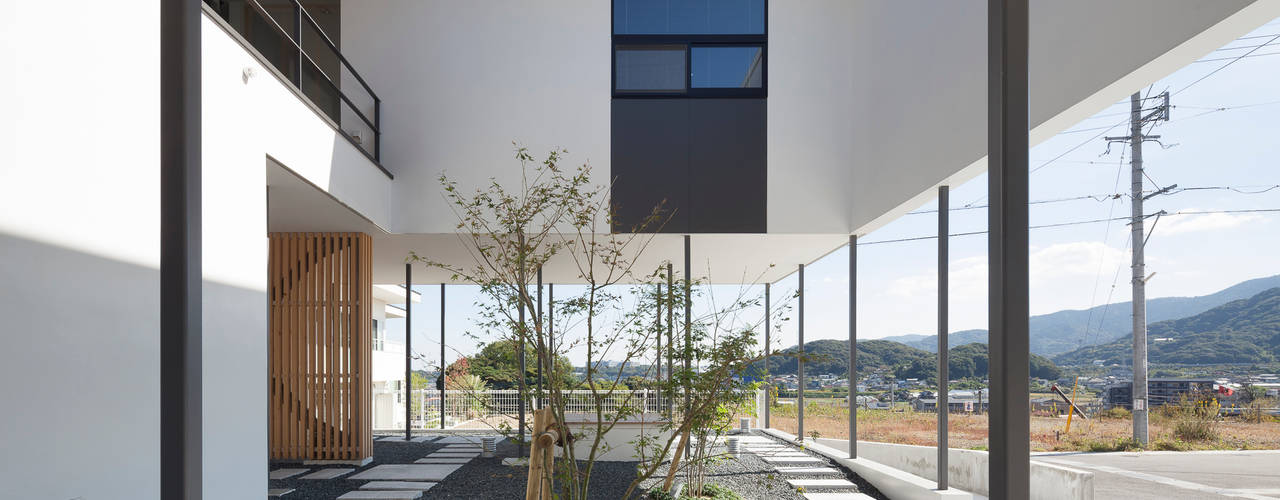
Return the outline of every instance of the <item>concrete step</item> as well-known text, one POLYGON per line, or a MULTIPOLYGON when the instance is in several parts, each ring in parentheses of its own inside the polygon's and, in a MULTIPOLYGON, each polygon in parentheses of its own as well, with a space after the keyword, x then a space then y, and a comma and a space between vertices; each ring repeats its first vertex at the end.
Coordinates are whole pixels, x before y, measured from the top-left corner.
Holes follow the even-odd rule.
POLYGON ((395 481, 371 481, 359 487, 362 490, 381 490, 404 491, 425 491, 439 483, 432 482, 395 481))
POLYGON ((300 479, 309 480, 324 480, 333 479, 353 472, 356 469, 350 468, 324 468, 310 474, 300 477, 300 479))
POLYGON ((777 467, 776 471, 781 474, 788 475, 843 475, 843 472, 837 469, 828 467, 777 467))
POLYGON ((816 493, 808 493, 804 495, 806 500, 873 500, 874 497, 861 493, 827 492, 820 492, 816 493))
POLYGON ((356 490, 344 494, 338 497, 338 500, 365 500, 369 499, 388 500, 416 500, 422 497, 422 491, 386 491, 364 490, 356 490))
POLYGON ((825 460, 816 457, 808 456, 801 457, 797 456, 762 456, 761 459, 769 464, 780 465, 818 463, 825 463, 825 460))
POLYGON ((792 479, 787 481, 793 488, 804 488, 805 491, 845 489, 856 489, 856 485, 848 480, 842 479, 792 479))
POLYGON ((304 473, 310 472, 310 468, 281 468, 269 472, 269 479, 286 479, 304 473))

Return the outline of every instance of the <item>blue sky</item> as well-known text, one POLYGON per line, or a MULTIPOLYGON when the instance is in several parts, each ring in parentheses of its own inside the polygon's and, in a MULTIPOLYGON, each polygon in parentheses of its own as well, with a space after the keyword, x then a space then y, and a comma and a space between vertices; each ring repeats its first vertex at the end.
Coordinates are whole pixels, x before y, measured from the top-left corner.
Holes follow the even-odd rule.
MULTIPOLYGON (((1166 147, 1149 142, 1144 149, 1145 171, 1162 187, 1233 187, 1252 192, 1280 184, 1280 85, 1280 55, 1244 58, 1191 85, 1229 61, 1194 62, 1151 86, 1151 96, 1166 90, 1172 93, 1172 119, 1154 128, 1166 147)), ((1247 279, 1279 274, 1280 212, 1168 216, 1158 222, 1146 248, 1148 273, 1156 273, 1147 288, 1148 298, 1204 295, 1247 279)), ((1129 300, 1129 230, 1123 221, 1031 230, 1031 312, 1038 314, 1129 300)), ((859 338, 874 338, 913 333, 936 334, 936 241, 924 240, 859 247, 859 338)), ((1103 135, 1127 135, 1127 98, 1031 149, 1031 200, 1051 200, 1129 192, 1128 149, 1112 145, 1109 155, 1099 127, 1117 126, 1103 135)), ((806 340, 847 337, 847 249, 843 248, 806 268, 806 340)), ((986 236, 951 238, 951 331, 986 327, 986 236)), ((1254 194, 1219 189, 1182 192, 1147 200, 1145 213, 1280 208, 1280 189, 1254 194)), ((1040 225, 1128 216, 1130 208, 1127 198, 1116 200, 1077 200, 1032 205, 1031 224, 1040 225)), ((985 205, 986 174, 952 189, 952 233, 985 230, 985 209, 955 210, 967 204, 985 205)), ((414 337, 415 351, 439 352, 438 286, 423 286, 423 303, 415 307, 414 337)), ((907 215, 860 239, 865 242, 934 235, 936 231, 935 214, 907 215)), ((472 328, 476 287, 450 286, 446 326, 453 335, 472 328)), ((1237 56, 1270 37, 1238 40, 1205 57, 1209 60, 1237 56)), ((469 338, 450 339, 449 359, 476 351, 479 342, 469 338)), ((797 343, 795 320, 774 335, 783 346, 797 343)), ((403 340, 403 322, 391 319, 387 325, 388 339, 403 340)), ((1280 34, 1280 21, 1274 21, 1247 36, 1280 34)), ((795 274, 776 284, 774 291, 795 290, 795 274)), ((737 293, 737 287, 719 287, 719 296, 737 293)), ((1280 47, 1265 47, 1253 54, 1278 53, 1280 47)), ((1127 315, 1129 311, 1116 308, 1110 313, 1127 315)), ((919 210, 937 209, 932 201, 919 210)))

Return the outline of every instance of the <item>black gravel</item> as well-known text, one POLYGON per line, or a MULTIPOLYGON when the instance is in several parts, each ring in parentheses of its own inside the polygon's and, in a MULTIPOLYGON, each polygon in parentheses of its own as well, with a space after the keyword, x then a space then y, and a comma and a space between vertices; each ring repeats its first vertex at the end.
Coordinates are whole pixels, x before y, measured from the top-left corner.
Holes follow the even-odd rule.
MULTIPOLYGON (((495 458, 475 458, 424 493, 423 499, 447 499, 506 500, 522 498, 525 491, 527 468, 502 465, 503 458, 519 455, 515 443, 505 439, 498 444, 495 458)), ((295 488, 284 500, 332 500, 346 492, 355 490, 368 481, 345 479, 380 464, 410 463, 441 448, 444 444, 385 441, 374 441, 374 462, 340 478, 332 480, 302 480, 297 477, 283 480, 269 480, 270 488, 295 488)), ((803 495, 788 485, 785 479, 799 476, 782 477, 774 471, 774 467, 753 454, 744 452, 737 459, 720 461, 708 467, 708 481, 722 485, 749 499, 776 499, 803 500, 803 495)), ((593 470, 590 491, 591 500, 616 500, 622 497, 636 473, 637 462, 597 462, 593 470)), ((865 481, 845 470, 845 478, 857 485, 859 491, 878 499, 886 498, 865 481)), ((349 468, 353 466, 307 466, 274 461, 269 468, 307 468, 313 471, 324 468, 349 468)), ((638 494, 661 483, 666 473, 665 465, 638 489, 638 494)), ((844 470, 830 460, 805 449, 830 467, 844 470)), ((812 476, 816 478, 831 479, 839 476, 812 476)))

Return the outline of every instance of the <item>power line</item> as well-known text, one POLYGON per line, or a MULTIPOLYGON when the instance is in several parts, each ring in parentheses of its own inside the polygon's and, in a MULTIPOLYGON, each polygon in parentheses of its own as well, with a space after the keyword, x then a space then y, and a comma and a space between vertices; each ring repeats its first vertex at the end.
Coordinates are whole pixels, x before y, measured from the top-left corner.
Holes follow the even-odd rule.
MULTIPOLYGON (((1262 194, 1280 188, 1280 184, 1273 185, 1221 186, 1211 186, 1176 188, 1165 189, 1164 194, 1175 194, 1187 191, 1214 190, 1225 190, 1247 195, 1262 194)), ((1028 205, 1034 205, 1076 201, 1091 200, 1100 202, 1132 197, 1126 193, 1114 192, 1116 193, 1108 193, 1029 201, 1028 205)), ((989 208, 989 205, 971 205, 962 207, 951 208, 950 211, 974 210, 989 208)), ((927 209, 908 212, 903 215, 921 215, 938 213, 938 209, 927 209)), ((1145 191, 1144 193, 1153 193, 1162 191, 1159 188, 1145 191)), ((1124 162, 1124 154, 1122 150, 1120 162, 1124 162)), ((1155 182, 1148 175, 1148 180, 1155 182)))
MULTIPOLYGON (((1280 213, 1280 208, 1260 209, 1216 210, 1200 211, 1181 211, 1163 214, 1165 217, 1183 215, 1201 215, 1247 213, 1280 213)), ((1106 218, 1027 226, 1031 229, 1045 229, 1098 223, 1127 220, 1131 217, 1110 217, 1106 218)), ((858 246, 873 245, 906 242, 928 240, 937 238, 936 234, 924 236, 862 242, 858 242, 858 246)), ((986 230, 950 233, 948 237, 959 237, 986 234, 986 230)))
POLYGON ((1275 42, 1280 39, 1280 34, 1276 34, 1262 44, 1249 50, 1249 51, 1239 56, 1232 58, 1224 64, 1218 67, 1175 92, 1171 95, 1177 95, 1187 90, 1197 84, 1244 58, 1249 56, 1260 49, 1275 42))

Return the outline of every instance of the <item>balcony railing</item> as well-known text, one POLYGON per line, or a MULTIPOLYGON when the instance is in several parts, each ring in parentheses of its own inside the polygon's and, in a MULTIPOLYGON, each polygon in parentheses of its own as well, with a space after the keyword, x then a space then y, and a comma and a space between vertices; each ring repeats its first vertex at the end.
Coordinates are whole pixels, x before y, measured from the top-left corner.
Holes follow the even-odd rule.
MULTIPOLYGON (((381 167, 380 98, 351 64, 314 16, 297 0, 204 0, 217 14, 239 33, 301 93, 338 126, 342 134, 381 167), (359 93, 353 97, 343 89, 343 81, 358 84, 359 93)), ((337 19, 337 11, 324 11, 337 19)))

